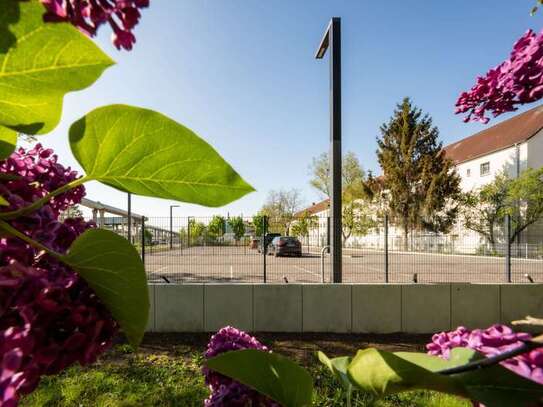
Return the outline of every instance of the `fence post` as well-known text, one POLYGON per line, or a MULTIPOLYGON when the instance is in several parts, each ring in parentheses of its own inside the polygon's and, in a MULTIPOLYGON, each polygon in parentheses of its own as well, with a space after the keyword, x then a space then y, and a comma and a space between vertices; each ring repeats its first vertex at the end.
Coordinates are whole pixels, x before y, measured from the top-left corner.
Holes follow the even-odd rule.
POLYGON ((384 218, 385 223, 384 228, 385 228, 384 233, 384 253, 385 259, 384 257, 385 263, 385 283, 389 283, 389 259, 388 238, 388 233, 389 223, 388 214, 385 214, 385 220, 384 218))
POLYGON ((511 244, 510 240, 511 236, 511 219, 509 214, 508 213, 505 217, 506 252, 505 261, 506 259, 506 278, 508 283, 512 283, 511 270, 511 244))
POLYGON ((191 245, 191 218, 189 215, 187 218, 187 249, 189 249, 191 245))
POLYGON ((141 255, 142 263, 145 265, 145 221, 145 217, 142 216, 141 235, 141 255))
POLYGON ((330 237, 330 226, 331 228, 330 216, 328 216, 327 219, 327 226, 326 235, 327 237, 326 244, 328 247, 328 253, 330 253, 330 242, 331 244, 330 237))
POLYGON ((262 243, 263 265, 263 282, 267 284, 267 266, 266 262, 267 258, 267 247, 266 240, 268 221, 267 216, 263 216, 262 221, 262 243))

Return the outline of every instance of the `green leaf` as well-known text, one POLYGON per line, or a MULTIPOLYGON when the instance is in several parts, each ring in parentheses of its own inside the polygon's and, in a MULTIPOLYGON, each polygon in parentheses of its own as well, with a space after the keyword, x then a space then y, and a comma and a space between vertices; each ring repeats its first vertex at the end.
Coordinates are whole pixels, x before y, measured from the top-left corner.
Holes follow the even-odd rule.
POLYGON ((57 125, 60 119, 63 98, 66 93, 86 88, 96 81, 105 69, 113 64, 112 60, 105 54, 89 39, 68 23, 43 23, 43 16, 45 9, 37 0, 25 2, 14 0, 0 0, 0 35, 0 124, 27 134, 41 134, 49 132, 57 125))
POLYGON ((443 392, 478 401, 490 407, 513 407, 531 406, 543 398, 543 386, 522 377, 499 365, 492 366, 447 376, 437 373, 442 370, 463 365, 484 357, 472 349, 456 348, 451 351, 451 359, 447 360, 421 353, 392 353, 371 349, 359 351, 347 369, 349 378, 355 386, 379 396, 415 389, 425 389, 443 392))
POLYGON ((485 357, 473 349, 457 347, 451 350, 449 359, 444 359, 440 357, 432 356, 425 353, 405 352, 395 352, 394 355, 428 370, 435 372, 463 365, 485 357))
POLYGON ((5 127, 0 126, 0 161, 10 156, 16 148, 17 138, 17 132, 14 131, 5 127))
POLYGON ((317 353, 319 359, 331 372, 340 382, 346 391, 352 391, 352 385, 347 373, 347 369, 351 361, 351 357, 339 357, 331 359, 326 356, 323 352, 319 351, 317 353))
MULTIPOLYGON (((347 370, 348 376, 353 384, 364 391, 380 396, 416 389, 426 389, 464 396, 463 390, 453 379, 435 373, 392 353, 371 348, 358 351, 347 370)), ((419 354, 424 356, 424 364, 428 363, 427 358, 433 358, 430 356, 419 354)))
POLYGON ((145 270, 137 251, 126 239, 110 231, 102 229, 89 229, 74 241, 67 255, 62 257, 62 261, 72 267, 89 285, 109 310, 120 326, 133 346, 138 346, 143 336, 147 323, 149 312, 149 300, 145 270))
POLYGON ((122 105, 112 105, 96 109, 74 123, 70 129, 70 142, 73 153, 90 178, 131 193, 211 206, 221 206, 231 202, 254 190, 232 168, 212 147, 187 128, 159 113, 146 109, 122 105))
POLYGON ((307 371, 287 358, 276 354, 252 349, 226 352, 207 361, 207 367, 250 387, 276 401, 286 407, 297 407, 310 406, 312 401, 313 386, 311 377, 307 371))
POLYGON ((331 372, 339 381, 346 392, 347 406, 351 406, 351 397, 353 390, 353 386, 348 376, 347 371, 348 367, 351 362, 351 357, 346 356, 344 357, 339 357, 331 359, 326 356, 323 352, 319 351, 317 353, 319 359, 331 372))
POLYGON ((465 388, 467 396, 472 399, 476 400, 489 407, 511 407, 536 406, 539 401, 543 400, 543 386, 537 383, 520 376, 500 365, 494 365, 490 367, 450 376, 455 380, 461 382, 465 388))
POLYGON ((0 197, 0 206, 9 206, 9 202, 3 198, 1 195, 0 197))

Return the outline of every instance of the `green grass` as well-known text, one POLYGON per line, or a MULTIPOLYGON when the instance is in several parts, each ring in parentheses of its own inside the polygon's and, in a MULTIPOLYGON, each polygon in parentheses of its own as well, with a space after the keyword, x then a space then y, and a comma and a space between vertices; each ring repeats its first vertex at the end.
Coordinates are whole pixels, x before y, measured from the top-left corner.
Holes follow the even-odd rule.
MULTIPOLYGON (((83 368, 76 366, 57 376, 44 378, 36 391, 22 400, 21 406, 31 407, 81 407, 94 406, 98 407, 159 406, 201 406, 208 393, 200 371, 202 359, 199 353, 185 349, 173 354, 133 354, 127 345, 119 345, 100 362, 91 367, 83 368)), ((353 406, 393 407, 398 406, 416 407, 420 406, 441 407, 469 407, 471 403, 452 397, 433 392, 417 391, 388 397, 383 400, 376 400, 367 394, 355 393, 353 400, 353 406)), ((333 377, 315 359, 308 366, 315 381, 315 406, 344 406, 344 395, 333 377)))

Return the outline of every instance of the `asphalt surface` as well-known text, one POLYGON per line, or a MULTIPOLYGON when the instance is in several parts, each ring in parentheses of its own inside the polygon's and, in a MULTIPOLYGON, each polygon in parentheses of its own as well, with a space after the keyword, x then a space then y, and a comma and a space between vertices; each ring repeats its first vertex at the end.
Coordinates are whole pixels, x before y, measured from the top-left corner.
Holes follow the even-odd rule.
MULTIPOLYGON (((264 260, 266 263, 266 281, 272 283, 309 283, 330 282, 330 260, 328 255, 324 255, 324 269, 318 248, 311 250, 305 248, 302 258, 264 256, 255 250, 244 247, 217 246, 207 247, 175 248, 171 250, 155 252, 149 247, 146 253, 145 262, 149 280, 153 282, 167 281, 179 283, 202 282, 223 282, 260 283, 264 282, 264 260)), ((507 281, 505 258, 469 255, 452 255, 398 252, 389 252, 388 272, 389 282, 396 283, 411 283, 415 279, 420 283, 446 282, 501 283, 507 281)), ((345 249, 342 260, 343 266, 343 281, 349 283, 383 283, 385 279, 385 257, 383 251, 345 249)), ((529 282, 527 273, 533 281, 543 283, 543 260, 513 258, 511 264, 512 282, 529 282)))

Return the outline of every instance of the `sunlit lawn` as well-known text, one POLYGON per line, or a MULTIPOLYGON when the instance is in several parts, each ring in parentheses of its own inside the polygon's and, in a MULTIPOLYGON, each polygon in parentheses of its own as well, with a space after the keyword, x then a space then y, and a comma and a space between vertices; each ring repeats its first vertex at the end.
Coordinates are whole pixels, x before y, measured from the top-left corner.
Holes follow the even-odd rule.
MULTIPOLYGON (((23 400, 21 406, 71 406, 78 407, 95 406, 99 407, 120 406, 201 406, 208 393, 200 371, 202 346, 197 340, 195 344, 167 345, 168 351, 164 353, 164 347, 150 345, 143 348, 142 352, 135 354, 125 345, 118 345, 99 362, 93 366, 88 368, 74 367, 58 376, 45 378, 35 392, 23 400)), ((292 353, 286 348, 293 343, 284 341, 275 345, 275 350, 281 353, 281 346, 285 346, 285 352, 310 369, 315 382, 316 394, 314 406, 344 406, 344 398, 339 386, 324 368, 318 362, 312 353, 299 353, 299 348, 292 353)), ((468 407, 472 404, 465 401, 436 393, 420 391, 393 396, 383 400, 375 400, 371 396, 358 393, 354 398, 353 406, 377 406, 382 407, 403 406, 468 407)))

